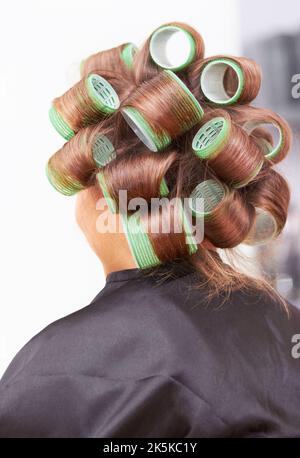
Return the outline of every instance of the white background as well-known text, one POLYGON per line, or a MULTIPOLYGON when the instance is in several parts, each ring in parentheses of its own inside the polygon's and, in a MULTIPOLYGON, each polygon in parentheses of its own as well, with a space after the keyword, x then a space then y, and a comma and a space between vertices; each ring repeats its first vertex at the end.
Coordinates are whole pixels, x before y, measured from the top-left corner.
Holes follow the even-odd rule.
POLYGON ((92 53, 129 41, 140 45, 153 29, 162 23, 174 20, 185 21, 196 27, 202 34, 206 43, 207 54, 226 53, 239 54, 237 9, 235 0, 178 0, 148 1, 136 0, 116 1, 72 0, 14 1, 2 3, 0 25, 1 69, 0 73, 1 189, 0 280, 0 375, 4 370, 15 354, 31 337, 51 322, 88 304, 104 285, 104 276, 99 262, 88 247, 74 220, 74 198, 61 196, 52 189, 45 178, 44 170, 46 161, 64 143, 48 122, 48 110, 52 99, 61 94, 77 80, 79 61, 92 53))

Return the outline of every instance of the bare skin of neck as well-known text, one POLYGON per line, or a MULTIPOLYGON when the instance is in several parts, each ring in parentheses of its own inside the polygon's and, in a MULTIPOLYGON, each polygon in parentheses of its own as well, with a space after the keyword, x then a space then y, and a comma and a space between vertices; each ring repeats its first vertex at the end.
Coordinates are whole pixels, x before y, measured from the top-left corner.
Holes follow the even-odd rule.
MULTIPOLYGON (((100 230, 101 226, 101 219, 108 215, 108 211, 107 207, 99 209, 97 203, 99 196, 99 189, 89 188, 82 191, 77 195, 76 208, 76 219, 79 226, 86 238, 90 246, 101 262, 106 276, 110 273, 121 270, 136 268, 137 266, 128 245, 125 234, 119 231, 113 232, 104 232, 100 230)), ((116 219, 117 227, 121 227, 120 220, 120 216, 116 214, 116 219)))

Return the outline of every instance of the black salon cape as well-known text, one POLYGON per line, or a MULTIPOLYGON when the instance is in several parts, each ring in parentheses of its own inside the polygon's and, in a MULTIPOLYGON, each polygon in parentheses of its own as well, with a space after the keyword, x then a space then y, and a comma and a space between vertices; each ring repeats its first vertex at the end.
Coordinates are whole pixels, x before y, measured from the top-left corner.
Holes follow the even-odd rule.
POLYGON ((165 278, 159 274, 145 278, 137 268, 110 273, 104 288, 88 306, 51 324, 30 340, 13 359, 0 382, 0 437, 153 437, 185 438, 194 437, 300 437, 300 359, 292 357, 292 337, 300 332, 300 311, 291 306, 289 319, 279 304, 259 292, 235 293, 222 305, 219 298, 208 304, 205 289, 196 290, 197 277, 195 273, 184 273, 165 278))

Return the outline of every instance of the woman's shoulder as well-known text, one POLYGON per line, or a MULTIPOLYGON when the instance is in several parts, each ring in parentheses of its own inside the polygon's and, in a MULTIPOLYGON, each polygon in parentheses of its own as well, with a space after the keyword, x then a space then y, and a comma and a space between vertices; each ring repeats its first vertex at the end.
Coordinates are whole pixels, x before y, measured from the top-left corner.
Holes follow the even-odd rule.
POLYGON ((165 314, 170 305, 161 298, 161 288, 153 286, 152 282, 145 278, 131 278, 119 280, 114 276, 89 304, 72 313, 62 317, 49 324, 30 339, 19 351, 12 360, 1 379, 1 384, 8 384, 20 377, 37 374, 88 373, 98 375, 118 375, 124 373, 125 364, 129 370, 137 366, 139 360, 148 358, 155 340, 156 345, 166 346, 165 336, 160 328, 161 318, 159 307, 165 307, 165 314), (124 367, 120 363, 124 360, 124 367))
POLYGON ((179 278, 156 281, 151 278, 123 274, 109 277, 105 287, 90 304, 50 324, 33 337, 18 353, 12 361, 1 380, 2 383, 9 383, 20 376, 36 374, 87 374, 114 377, 143 377, 158 371, 173 373, 184 360, 188 361, 196 348, 197 361, 204 361, 211 348, 216 348, 216 354, 239 345, 245 354, 255 349, 266 348, 278 340, 282 342, 283 348, 290 350, 293 337, 300 333, 300 311, 291 305, 288 314, 281 304, 262 291, 235 292, 228 298, 215 297, 212 301, 207 301, 207 290, 195 287, 195 280, 192 275, 186 275, 179 278))
MULTIPOLYGON (((176 405, 179 396, 185 402, 200 409, 209 407, 209 414, 213 420, 224 418, 230 423, 239 425, 247 415, 254 399, 263 399, 258 415, 265 415, 264 405, 274 405, 275 412, 284 409, 288 419, 282 429, 290 432, 293 428, 287 425, 294 414, 298 419, 298 407, 293 401, 298 390, 300 346, 300 311, 291 305, 287 314, 281 303, 260 290, 235 292, 227 299, 215 297, 211 302, 207 301, 205 289, 196 288, 192 276, 184 277, 157 283, 148 278, 110 281, 89 305, 50 324, 30 340, 16 356, 8 368, 0 383, 0 423, 6 422, 15 405, 22 406, 26 415, 34 409, 38 423, 42 406, 46 425, 50 410, 54 416, 52 427, 57 430, 55 419, 62 405, 66 406, 76 425, 81 424, 81 415, 77 418, 74 412, 74 405, 79 401, 85 413, 91 399, 109 405, 117 400, 124 406, 123 393, 132 401, 147 399, 153 394, 159 406, 171 394, 168 406, 176 405), (285 392, 291 400, 287 408, 285 392), (281 390, 284 378, 285 393, 281 390), (288 409, 294 413, 289 416, 288 409)), ((197 420, 196 430, 203 424, 197 420)), ((37 422, 33 427, 36 432, 37 422)))

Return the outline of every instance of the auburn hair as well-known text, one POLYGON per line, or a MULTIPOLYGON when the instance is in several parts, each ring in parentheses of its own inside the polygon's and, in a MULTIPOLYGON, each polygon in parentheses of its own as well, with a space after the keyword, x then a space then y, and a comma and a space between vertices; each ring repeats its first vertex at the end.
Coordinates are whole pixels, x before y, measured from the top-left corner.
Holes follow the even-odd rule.
MULTIPOLYGON (((96 135, 101 134, 108 137, 114 146, 116 158, 101 168, 110 196, 118 203, 119 190, 127 190, 128 198, 142 197, 150 204, 151 198, 159 196, 162 179, 166 181, 170 197, 188 197, 199 182, 208 179, 215 179, 229 189, 224 198, 204 223, 204 241, 198 245, 197 253, 189 254, 184 235, 173 230, 173 224, 177 217, 176 211, 164 207, 150 216, 161 221, 167 217, 172 219, 170 233, 149 233, 149 237, 156 255, 162 263, 183 259, 198 270, 213 294, 228 293, 235 288, 262 287, 271 294, 275 294, 264 280, 251 278, 237 271, 223 261, 217 248, 233 248, 244 242, 255 223, 257 207, 265 209, 275 217, 278 229, 277 236, 282 231, 287 217, 289 198, 288 185, 282 176, 273 169, 273 164, 285 158, 291 146, 291 131, 287 123, 274 112, 249 105, 258 93, 262 74, 256 63, 244 57, 218 56, 204 59, 204 43, 200 34, 187 24, 175 22, 166 24, 183 28, 193 37, 195 44, 195 55, 191 64, 175 73, 192 93, 204 110, 205 116, 200 120, 189 105, 179 104, 173 83, 151 58, 149 50, 151 35, 134 56, 131 70, 121 61, 120 54, 124 45, 92 55, 83 64, 82 75, 88 75, 91 71, 101 75, 115 88, 120 100, 120 107, 111 116, 104 119, 92 112, 90 125, 80 126, 81 111, 72 108, 78 106, 78 93, 81 89, 81 82, 63 98, 54 102, 62 112, 72 113, 72 126, 77 133, 58 151, 49 159, 47 171, 57 189, 65 187, 70 194, 89 187, 101 194, 96 176, 100 168, 93 158, 92 147, 96 135), (239 65, 245 81, 240 97, 232 104, 221 107, 207 99, 201 90, 199 80, 204 67, 214 59, 229 58, 239 65), (220 116, 227 120, 231 128, 228 142, 217 156, 209 160, 202 160, 193 151, 192 142, 196 133, 207 121, 220 116), (161 151, 151 152, 134 133, 122 115, 122 109, 129 106, 135 108, 146 118, 153 132, 160 138, 166 131, 170 140, 161 151), (265 156, 264 143, 273 146, 272 135, 262 125, 267 122, 276 124, 282 131, 282 146, 276 157, 269 161, 265 156), (249 133, 244 127, 251 119, 256 121, 256 127, 249 133), (243 184, 236 187, 231 185, 238 182, 243 184)), ((224 76, 224 88, 230 97, 235 91, 236 79, 230 67, 224 76)))

